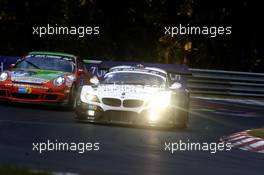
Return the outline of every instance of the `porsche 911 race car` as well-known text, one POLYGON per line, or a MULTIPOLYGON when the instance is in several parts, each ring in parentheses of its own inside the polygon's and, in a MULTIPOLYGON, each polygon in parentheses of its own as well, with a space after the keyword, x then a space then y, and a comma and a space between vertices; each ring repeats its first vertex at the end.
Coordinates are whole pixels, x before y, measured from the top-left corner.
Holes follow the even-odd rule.
POLYGON ((89 83, 90 75, 86 68, 84 64, 81 59, 71 54, 52 52, 30 52, 29 54, 16 62, 16 64, 12 64, 10 70, 0 73, 0 99, 4 99, 16 102, 38 103, 43 104, 59 104, 71 108, 75 108, 76 104, 76 93, 79 87, 86 83, 89 83))
POLYGON ((120 66, 112 67, 100 82, 95 78, 91 79, 92 85, 86 85, 82 87, 75 111, 77 121, 81 121, 123 124, 148 126, 167 127, 167 126, 184 128, 187 127, 189 111, 189 91, 178 82, 171 82, 167 72, 161 69, 139 65, 140 66, 120 66))

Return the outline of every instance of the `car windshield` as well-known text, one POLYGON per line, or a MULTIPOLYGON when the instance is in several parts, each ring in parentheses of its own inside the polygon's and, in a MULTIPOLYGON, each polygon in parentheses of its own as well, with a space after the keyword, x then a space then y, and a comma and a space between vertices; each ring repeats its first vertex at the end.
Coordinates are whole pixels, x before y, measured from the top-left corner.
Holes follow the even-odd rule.
POLYGON ((75 66, 74 60, 73 58, 57 56, 43 55, 38 55, 40 56, 34 55, 30 55, 16 64, 15 68, 35 69, 48 70, 52 70, 66 72, 70 72, 70 73, 74 72, 75 68, 74 64, 75 66))
POLYGON ((143 85, 147 85, 154 86, 165 87, 166 83, 166 79, 158 75, 142 73, 132 72, 114 72, 116 73, 111 73, 107 74, 101 82, 101 84, 124 84, 143 85))

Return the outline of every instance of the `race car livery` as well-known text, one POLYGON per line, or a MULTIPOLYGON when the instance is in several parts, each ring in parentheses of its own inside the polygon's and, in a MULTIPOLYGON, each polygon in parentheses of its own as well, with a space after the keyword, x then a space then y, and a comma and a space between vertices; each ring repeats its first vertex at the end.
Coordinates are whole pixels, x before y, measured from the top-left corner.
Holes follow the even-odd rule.
POLYGON ((64 53, 50 52, 31 52, 21 59, 19 59, 16 63, 11 65, 11 69, 0 74, 0 99, 4 99, 16 102, 38 103, 47 104, 60 104, 66 106, 70 108, 75 108, 76 104, 76 93, 80 86, 86 83, 89 83, 90 75, 81 59, 73 55, 64 53))
POLYGON ((145 67, 141 65, 136 66, 117 66, 110 69, 108 73, 106 73, 100 82, 95 78, 90 79, 93 84, 82 86, 76 108, 76 117, 77 121, 99 122, 106 123, 129 124, 133 125, 156 126, 173 126, 185 128, 187 126, 189 111, 189 92, 180 83, 171 81, 167 72, 159 68, 145 67))

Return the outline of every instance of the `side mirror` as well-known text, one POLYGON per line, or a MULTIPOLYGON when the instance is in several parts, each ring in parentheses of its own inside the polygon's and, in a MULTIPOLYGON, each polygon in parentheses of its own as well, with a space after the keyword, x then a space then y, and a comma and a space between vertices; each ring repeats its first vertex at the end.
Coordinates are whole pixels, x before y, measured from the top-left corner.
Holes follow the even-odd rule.
POLYGON ((182 86, 183 85, 177 82, 174 82, 169 88, 172 90, 176 90, 181 88, 182 86))
POLYGON ((78 75, 82 75, 84 72, 84 70, 82 69, 78 69, 77 72, 78 75))
POLYGON ((94 85, 98 85, 99 83, 99 81, 97 77, 95 76, 90 79, 90 83, 94 85))
POLYGON ((11 70, 12 69, 15 67, 15 64, 12 64, 9 66, 11 70))

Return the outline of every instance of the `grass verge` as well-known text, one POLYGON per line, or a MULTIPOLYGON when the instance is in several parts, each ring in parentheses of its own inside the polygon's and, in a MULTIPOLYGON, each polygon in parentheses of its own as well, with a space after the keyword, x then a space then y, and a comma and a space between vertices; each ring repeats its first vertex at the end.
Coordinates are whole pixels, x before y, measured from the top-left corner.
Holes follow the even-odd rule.
POLYGON ((1 174, 6 175, 52 175, 49 173, 43 172, 39 172, 26 169, 26 168, 10 167, 1 167, 0 165, 0 174, 3 175, 1 174))
POLYGON ((257 137, 264 139, 264 128, 259 128, 261 129, 254 129, 248 132, 249 135, 257 137))

